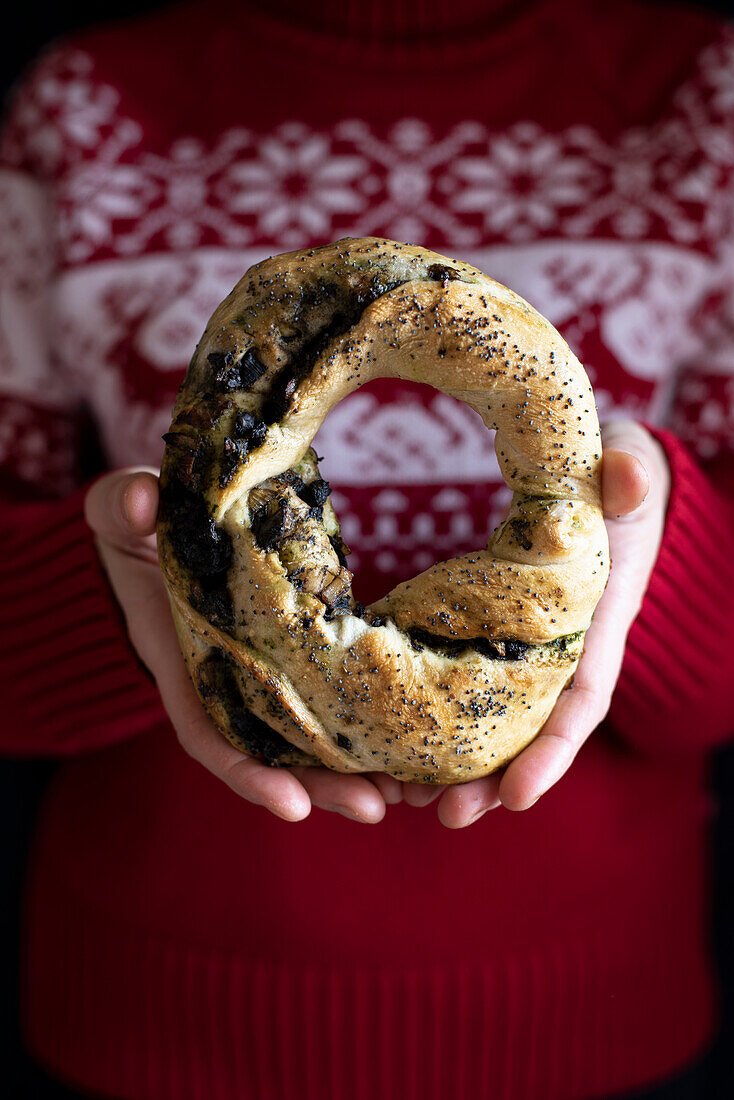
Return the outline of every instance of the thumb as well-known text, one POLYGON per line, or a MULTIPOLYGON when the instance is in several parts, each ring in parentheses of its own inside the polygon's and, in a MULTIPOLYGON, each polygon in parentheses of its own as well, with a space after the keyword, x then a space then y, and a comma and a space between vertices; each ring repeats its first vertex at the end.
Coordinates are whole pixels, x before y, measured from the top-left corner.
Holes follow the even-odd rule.
POLYGON ((604 448, 602 471, 602 491, 604 511, 608 519, 628 517, 641 520, 648 514, 658 512, 661 502, 666 502, 669 484, 669 471, 662 447, 642 425, 633 421, 619 420, 602 426, 602 439, 604 448))
POLYGON ((85 520, 99 539, 121 550, 137 552, 142 546, 155 550, 154 535, 158 505, 158 484, 157 471, 148 467, 121 469, 101 477, 92 484, 85 497, 85 520))

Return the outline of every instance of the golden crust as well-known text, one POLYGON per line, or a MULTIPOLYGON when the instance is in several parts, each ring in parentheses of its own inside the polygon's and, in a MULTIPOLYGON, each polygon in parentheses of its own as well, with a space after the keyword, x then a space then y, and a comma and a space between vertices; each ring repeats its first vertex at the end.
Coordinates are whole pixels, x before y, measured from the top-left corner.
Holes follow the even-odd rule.
POLYGON ((583 368, 554 328, 522 299, 472 267, 416 247, 368 237, 274 257, 251 269, 213 314, 179 393, 163 465, 158 547, 186 660, 204 706, 237 747, 258 751, 233 729, 232 710, 209 673, 225 659, 246 707, 286 739, 279 757, 271 745, 269 762, 320 762, 341 771, 384 771, 411 782, 457 783, 491 773, 517 754, 537 733, 579 661, 583 637, 608 575, 608 546, 600 505, 601 444, 593 396, 583 368), (383 375, 428 383, 470 405, 492 429, 502 474, 514 494, 509 514, 486 548, 427 570, 365 611, 354 605, 336 517, 319 495, 320 479, 310 443, 330 408, 358 386, 383 375))

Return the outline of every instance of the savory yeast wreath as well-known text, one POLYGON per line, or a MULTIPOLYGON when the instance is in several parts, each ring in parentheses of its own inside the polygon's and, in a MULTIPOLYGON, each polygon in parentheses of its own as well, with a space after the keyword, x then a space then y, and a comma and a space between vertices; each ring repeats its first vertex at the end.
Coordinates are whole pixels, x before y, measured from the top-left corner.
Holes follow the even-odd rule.
POLYGON ((601 442, 592 392, 583 368, 554 328, 526 302, 476 269, 422 248, 373 237, 275 256, 251 268, 213 314, 175 402, 162 469, 158 548, 182 648, 200 699, 215 723, 237 747, 271 764, 321 763, 342 772, 383 771, 412 782, 458 783, 490 773, 516 755, 537 733, 577 665, 592 614, 608 577, 608 543, 600 505, 601 442), (367 609, 354 601, 345 545, 310 443, 329 410, 342 398, 373 378, 390 376, 426 383, 468 404, 496 431, 495 446, 504 479, 514 494, 509 514, 484 550, 435 565, 367 609))

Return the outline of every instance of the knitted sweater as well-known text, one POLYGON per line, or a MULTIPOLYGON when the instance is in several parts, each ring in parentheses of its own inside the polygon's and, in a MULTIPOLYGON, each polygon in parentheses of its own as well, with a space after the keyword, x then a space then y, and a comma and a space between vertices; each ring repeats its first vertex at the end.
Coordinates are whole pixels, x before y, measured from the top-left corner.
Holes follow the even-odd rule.
MULTIPOLYGON (((77 36, 48 50, 17 88, 4 131, 0 177, 1 747, 7 755, 63 759, 42 806, 27 884, 24 1019, 30 1047, 54 1074, 100 1094, 130 1100, 445 1100, 583 1100, 646 1084, 676 1070, 703 1049, 715 1031, 716 993, 708 947, 706 752, 731 735, 734 519, 722 487, 732 480, 734 328, 734 38, 712 18, 681 6, 573 0, 371 0, 324 0, 316 6, 283 0, 267 5, 191 3, 77 36), (630 416, 653 425, 671 463, 672 488, 661 553, 629 644, 610 713, 565 776, 530 812, 494 811, 468 830, 446 831, 430 809, 390 806, 381 825, 369 827, 317 810, 296 826, 245 803, 181 751, 152 682, 136 657, 81 512, 85 487, 96 472, 126 464, 158 464, 175 391, 209 313, 251 263, 278 251, 366 233, 414 241, 473 263, 526 297, 560 329, 589 371, 601 417, 630 416)), ((348 397, 330 416, 315 441, 356 570, 355 595, 367 602, 434 561, 483 545, 508 499, 482 425, 469 409, 428 388, 384 380, 348 397)))

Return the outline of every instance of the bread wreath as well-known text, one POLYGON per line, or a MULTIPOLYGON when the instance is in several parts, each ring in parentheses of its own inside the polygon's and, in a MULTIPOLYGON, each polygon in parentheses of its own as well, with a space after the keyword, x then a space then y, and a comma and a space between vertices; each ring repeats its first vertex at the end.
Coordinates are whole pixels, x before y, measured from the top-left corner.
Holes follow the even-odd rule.
POLYGON ((416 246, 375 238, 346 239, 318 248, 271 257, 248 271, 210 319, 177 397, 162 467, 158 547, 182 649, 202 704, 234 745, 271 764, 322 763, 341 772, 383 771, 410 782, 459 783, 488 774, 507 762, 535 737, 577 665, 592 614, 607 581, 609 548, 600 505, 600 435, 591 386, 580 363, 554 328, 524 300, 473 267, 416 246), (485 549, 435 565, 366 609, 354 601, 345 545, 310 443, 329 410, 345 396, 375 377, 398 377, 430 385, 468 404, 496 434, 495 447, 504 479, 513 492, 511 508, 485 549))

